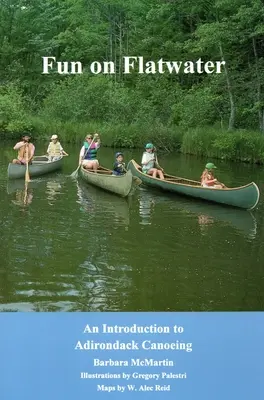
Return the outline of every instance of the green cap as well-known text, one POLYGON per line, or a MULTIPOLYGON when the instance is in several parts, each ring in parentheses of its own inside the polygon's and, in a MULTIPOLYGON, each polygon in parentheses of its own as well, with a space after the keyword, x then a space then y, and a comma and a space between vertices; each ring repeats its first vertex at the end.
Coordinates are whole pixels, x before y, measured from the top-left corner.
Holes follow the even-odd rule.
POLYGON ((146 144, 145 148, 148 149, 153 149, 154 147, 155 146, 151 143, 147 143, 149 144, 146 144))
POLYGON ((216 169, 217 168, 214 164, 209 162, 209 163, 206 164, 205 168, 208 169, 216 169))

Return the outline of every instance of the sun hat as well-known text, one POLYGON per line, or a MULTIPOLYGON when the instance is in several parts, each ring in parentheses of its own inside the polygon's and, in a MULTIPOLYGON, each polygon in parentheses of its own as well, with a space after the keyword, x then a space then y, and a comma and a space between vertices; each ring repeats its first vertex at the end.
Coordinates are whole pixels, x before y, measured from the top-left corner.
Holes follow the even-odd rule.
POLYGON ((206 164, 205 168, 208 169, 216 169, 217 168, 214 164, 209 162, 209 163, 206 164))
POLYGON ((51 141, 52 140, 58 139, 58 136, 56 135, 52 135, 51 137, 51 141))
POLYGON ((151 143, 147 143, 145 147, 147 149, 153 149, 154 147, 155 146, 151 143))
POLYGON ((115 158, 119 157, 120 155, 123 156, 123 153, 122 152, 118 152, 115 154, 115 158))

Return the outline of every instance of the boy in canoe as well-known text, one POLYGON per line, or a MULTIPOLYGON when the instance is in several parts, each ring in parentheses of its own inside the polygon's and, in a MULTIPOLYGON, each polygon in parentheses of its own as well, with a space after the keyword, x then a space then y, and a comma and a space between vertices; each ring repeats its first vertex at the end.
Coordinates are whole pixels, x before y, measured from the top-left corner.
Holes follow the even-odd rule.
POLYGON ((26 165, 26 163, 31 164, 34 156, 35 150, 35 146, 31 143, 30 142, 31 137, 29 135, 26 135, 22 136, 22 141, 18 142, 14 147, 13 149, 18 151, 18 157, 12 161, 13 164, 26 165))
POLYGON ((218 168, 214 165, 215 164, 209 162, 209 163, 206 164, 205 169, 202 174, 201 179, 201 184, 203 187, 212 188, 216 188, 220 189, 222 188, 226 188, 226 186, 217 180, 214 175, 214 169, 218 168))
POLYGON ((126 166, 125 166, 123 153, 119 152, 117 152, 115 156, 116 160, 114 164, 113 171, 113 175, 124 175, 126 172, 126 166))
POLYGON ((100 147, 100 143, 101 143, 99 136, 96 132, 94 135, 90 134, 87 135, 84 142, 79 155, 79 165, 81 165, 86 169, 92 169, 95 173, 99 167, 99 162, 97 158, 97 152, 100 147))
POLYGON ((60 143, 58 140, 58 136, 56 135, 52 135, 51 138, 51 142, 50 142, 48 147, 47 152, 49 159, 49 161, 55 161, 61 158, 62 155, 68 156, 69 155, 65 152, 60 143))
POLYGON ((154 152, 155 152, 155 148, 153 144, 152 143, 148 143, 145 147, 145 151, 143 154, 141 163, 142 165, 142 172, 146 174, 150 175, 155 178, 156 178, 158 174, 158 177, 163 180, 164 179, 163 170, 159 167, 160 168, 155 168, 155 164, 157 164, 157 161, 154 152))

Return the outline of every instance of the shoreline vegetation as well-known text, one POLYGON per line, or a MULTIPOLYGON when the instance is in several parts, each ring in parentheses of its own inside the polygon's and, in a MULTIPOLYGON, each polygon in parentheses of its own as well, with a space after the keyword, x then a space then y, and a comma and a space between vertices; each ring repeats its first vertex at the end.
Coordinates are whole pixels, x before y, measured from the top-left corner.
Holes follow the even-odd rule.
POLYGON ((49 141, 51 134, 57 134, 62 142, 62 143, 81 144, 86 134, 90 132, 98 132, 101 137, 103 146, 114 148, 128 148, 132 149, 143 148, 146 142, 153 142, 158 149, 162 152, 167 153, 175 152, 194 156, 263 165, 264 163, 264 136, 257 132, 253 132, 242 130, 230 131, 215 127, 201 127, 185 129, 177 126, 166 126, 157 123, 152 125, 137 123, 128 125, 96 122, 90 123, 69 122, 46 120, 35 116, 26 118, 30 125, 30 129, 17 132, 0 132, 0 136, 1 140, 15 140, 20 138, 21 134, 26 132, 31 134, 34 141, 49 141))
POLYGON ((109 0, 95 1, 69 0, 65 2, 38 0, 21 5, 21 0, 13 0, 2 5, 0 16, 0 37, 2 56, 0 62, 1 77, 0 88, 0 139, 14 139, 22 133, 30 133, 35 140, 47 140, 53 134, 58 134, 63 143, 81 143, 87 132, 97 132, 101 134, 104 146, 119 148, 141 148, 147 142, 152 141, 160 151, 177 152, 203 157, 260 164, 264 164, 264 62, 263 54, 264 40, 263 26, 264 10, 262 0, 226 2, 212 1, 210 5, 202 0, 181 1, 137 0, 130 2, 123 0, 109 0), (114 67, 112 73, 106 74, 84 68, 81 74, 63 73, 71 59, 85 66, 95 63, 113 63, 114 67), (170 60, 184 60, 179 63, 192 62, 198 59, 201 64, 220 62, 223 68, 217 74, 211 71, 191 69, 184 73, 178 64, 170 64, 170 60), (43 57, 52 57, 61 66, 61 73, 50 70, 48 74, 43 74, 43 57), (129 55, 136 60, 128 74, 124 73, 123 62, 129 55), (170 69, 158 74, 151 68, 160 62, 170 65, 170 69), (149 70, 140 69, 140 60, 150 60, 149 70), (169 73, 174 66, 177 73, 169 73))

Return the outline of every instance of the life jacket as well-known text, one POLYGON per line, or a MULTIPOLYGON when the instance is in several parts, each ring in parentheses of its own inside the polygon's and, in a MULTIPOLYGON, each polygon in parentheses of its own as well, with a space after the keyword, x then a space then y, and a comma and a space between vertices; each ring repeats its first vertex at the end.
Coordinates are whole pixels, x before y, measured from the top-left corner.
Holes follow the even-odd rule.
POLYGON ((125 173, 125 163, 120 163, 116 161, 114 164, 113 171, 116 175, 121 175, 125 173), (121 166, 117 166, 119 165, 121 164, 121 166))
POLYGON ((97 150, 96 145, 94 142, 89 148, 89 144, 86 142, 84 142, 85 151, 85 155, 84 160, 96 160, 97 158, 97 150), (88 147, 89 149, 88 151, 87 152, 88 147))
POLYGON ((33 151, 32 146, 34 146, 30 143, 29 142, 28 149, 28 156, 27 154, 27 150, 26 146, 22 146, 18 151, 18 159, 22 161, 22 160, 26 160, 31 158, 32 154, 32 149, 33 151))
POLYGON ((49 155, 52 156, 57 156, 61 155, 60 146, 61 148, 60 142, 55 142, 57 143, 51 142, 50 141, 49 150, 49 155))

